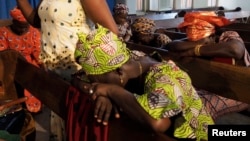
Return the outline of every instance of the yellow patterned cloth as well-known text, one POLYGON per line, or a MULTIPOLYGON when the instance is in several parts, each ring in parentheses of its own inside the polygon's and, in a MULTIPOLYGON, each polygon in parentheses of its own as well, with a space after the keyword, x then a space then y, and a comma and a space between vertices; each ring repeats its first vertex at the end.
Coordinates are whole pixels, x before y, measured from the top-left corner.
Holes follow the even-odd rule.
POLYGON ((207 140, 207 135, 208 125, 215 124, 212 118, 205 108, 203 104, 201 99, 193 87, 190 79, 186 72, 182 71, 173 61, 165 61, 150 68, 146 77, 145 86, 145 93, 141 95, 135 95, 137 100, 140 104, 153 118, 158 119, 162 118, 171 117, 180 114, 184 120, 174 131, 174 136, 178 138, 195 138, 198 140, 204 139, 207 140))
POLYGON ((98 24, 98 28, 89 34, 80 33, 78 34, 81 45, 76 48, 75 55, 76 60, 82 67, 84 71, 88 74, 104 74, 104 73, 112 71, 120 67, 125 63, 126 63, 129 58, 129 52, 126 47, 126 44, 120 40, 117 36, 106 28, 105 28, 98 24))

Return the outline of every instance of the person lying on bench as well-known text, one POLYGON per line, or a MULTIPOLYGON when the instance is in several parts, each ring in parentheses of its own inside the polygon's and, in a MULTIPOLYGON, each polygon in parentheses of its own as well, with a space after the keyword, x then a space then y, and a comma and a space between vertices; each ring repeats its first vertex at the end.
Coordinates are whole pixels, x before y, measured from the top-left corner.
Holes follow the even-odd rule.
POLYGON ((217 61, 227 63, 234 65, 238 65, 249 66, 250 64, 250 57, 248 52, 246 49, 243 41, 237 32, 233 31, 227 31, 220 33, 218 28, 230 24, 230 20, 220 16, 218 16, 213 12, 207 12, 205 11, 201 12, 197 11, 195 12, 190 12, 185 15, 184 20, 178 27, 181 31, 186 33, 188 39, 182 40, 176 40, 168 44, 164 48, 170 51, 174 55, 179 57, 192 56, 202 56, 217 61))
MULTIPOLYGON (((170 132, 173 126, 173 136, 177 138, 190 138, 200 140, 207 140, 207 129, 208 125, 214 124, 214 120, 220 115, 240 109, 228 110, 228 103, 232 106, 244 109, 249 105, 243 103, 225 98, 215 95, 208 95, 209 99, 214 98, 218 102, 208 103, 213 105, 205 105, 207 99, 206 95, 199 95, 192 85, 192 81, 186 72, 182 70, 171 60, 161 60, 160 56, 153 58, 151 56, 135 50, 129 50, 123 42, 114 34, 99 24, 95 32, 89 34, 79 33, 79 39, 82 45, 77 47, 75 53, 76 61, 81 65, 85 75, 79 76, 75 78, 72 84, 84 93, 88 93, 90 97, 94 100, 98 97, 102 96, 110 98, 116 104, 129 116, 143 125, 156 132, 170 132), (174 127, 178 123, 178 125, 174 127)), ((98 122, 102 122, 104 112, 97 106, 95 110, 98 122)), ((107 121, 103 121, 106 126, 107 121)))

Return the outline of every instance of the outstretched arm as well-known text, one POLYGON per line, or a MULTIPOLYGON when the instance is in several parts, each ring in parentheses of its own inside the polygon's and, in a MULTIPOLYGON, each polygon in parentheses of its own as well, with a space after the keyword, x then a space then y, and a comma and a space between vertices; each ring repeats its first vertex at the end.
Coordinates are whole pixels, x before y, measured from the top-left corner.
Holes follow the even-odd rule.
POLYGON ((109 29, 116 34, 118 34, 118 29, 111 13, 111 11, 110 11, 106 1, 104 0, 81 0, 82 5, 84 10, 86 14, 94 23, 98 23, 103 26, 109 29))
POLYGON ((210 43, 204 40, 202 41, 193 42, 191 41, 175 41, 168 44, 167 49, 173 53, 174 53, 177 55, 182 57, 187 56, 197 56, 197 55, 209 57, 229 57, 237 59, 242 59, 244 55, 245 49, 245 45, 241 42, 239 40, 233 39, 231 40, 226 42, 214 43, 210 43), (198 50, 197 49, 198 46, 200 46, 198 50))
POLYGON ((92 97, 94 100, 96 96, 106 96, 113 100, 118 106, 122 108, 125 113, 132 119, 137 121, 143 125, 157 132, 165 132, 169 127, 171 123, 170 119, 169 118, 155 119, 150 116, 141 106, 137 101, 133 94, 132 93, 117 85, 111 84, 103 84, 97 83, 99 84, 93 84, 93 86, 89 89, 93 89, 92 97))
MULTIPOLYGON (((28 0, 16 0, 17 4, 17 5, 22 12, 24 16, 31 25, 37 28, 40 28, 40 19, 38 15, 37 8, 32 8, 32 7, 29 2, 28 0)), ((39 2, 41 3, 42 0, 39 2)))

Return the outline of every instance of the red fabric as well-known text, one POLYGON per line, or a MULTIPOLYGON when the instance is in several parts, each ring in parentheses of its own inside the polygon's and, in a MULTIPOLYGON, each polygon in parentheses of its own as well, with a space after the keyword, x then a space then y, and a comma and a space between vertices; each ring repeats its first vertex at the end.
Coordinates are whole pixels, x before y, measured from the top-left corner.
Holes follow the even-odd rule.
POLYGON ((22 22, 27 22, 21 11, 21 10, 16 7, 13 7, 15 8, 11 10, 10 13, 11 17, 16 20, 22 22))
MULTIPOLYGON (((0 51, 10 49, 16 50, 22 54, 28 62, 38 67, 39 67, 39 61, 40 47, 41 41, 40 43, 41 38, 40 31, 37 29, 31 26, 29 26, 29 28, 27 32, 21 35, 18 35, 13 32, 10 28, 6 26, 2 27, 0 27, 0 51)), ((24 95, 28 97, 28 99, 25 103, 27 108, 30 112, 38 113, 37 112, 41 111, 41 106, 42 104, 40 100, 39 100, 35 97, 29 92, 25 89, 24 94, 24 95)), ((13 18, 17 17, 21 17, 20 21, 23 18, 21 12, 20 14, 21 11, 15 8, 11 11, 13 18)))
POLYGON ((214 61, 228 64, 232 65, 236 65, 235 64, 234 58, 218 57, 216 57, 212 59, 214 61))
POLYGON ((104 126, 101 124, 97 123, 95 119, 94 120, 93 109, 94 104, 91 100, 90 97, 86 94, 81 94, 76 88, 72 87, 70 87, 66 98, 66 104, 67 110, 66 125, 67 141, 107 141, 108 139, 108 126, 104 126))
POLYGON ((36 66, 38 66, 39 62, 40 46, 41 42, 41 38, 40 31, 37 29, 31 26, 29 26, 29 30, 25 33, 21 35, 18 35, 14 33, 7 27, 0 27, 0 51, 8 49, 12 49, 17 51, 21 53, 29 63, 31 63, 36 66))

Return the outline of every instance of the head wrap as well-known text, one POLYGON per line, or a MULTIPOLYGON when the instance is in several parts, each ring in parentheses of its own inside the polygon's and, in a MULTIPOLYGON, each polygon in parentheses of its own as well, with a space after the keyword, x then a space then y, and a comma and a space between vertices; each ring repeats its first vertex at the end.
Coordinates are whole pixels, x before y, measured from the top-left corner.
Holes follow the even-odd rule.
POLYGON ((115 5, 113 10, 114 14, 118 14, 123 13, 124 14, 128 14, 129 10, 129 7, 128 9, 127 5, 120 3, 119 3, 115 5))
POLYGON ((173 41, 166 35, 161 33, 159 33, 156 39, 156 42, 158 46, 163 46, 173 41))
POLYGON ((10 11, 10 16, 15 20, 22 22, 26 22, 26 20, 21 11, 21 10, 16 7, 10 11))
POLYGON ((149 33, 153 32, 155 27, 155 23, 154 20, 149 19, 144 17, 140 17, 140 18, 135 19, 133 23, 132 24, 132 32, 139 33, 149 33))
POLYGON ((180 28, 182 31, 183 29, 185 30, 187 34, 187 38, 192 41, 196 41, 204 38, 209 36, 215 32, 215 26, 219 27, 224 26, 230 24, 230 21, 224 17, 221 17, 217 16, 215 12, 211 11, 197 11, 193 12, 190 12, 185 14, 184 18, 184 22, 183 22, 177 27, 180 28))
POLYGON ((130 55, 125 43, 120 40, 117 36, 117 35, 105 28, 100 25, 97 25, 97 29, 91 32, 89 33, 91 34, 78 33, 79 40, 82 44, 76 48, 75 54, 76 62, 78 62, 86 73, 89 74, 95 75, 102 74, 112 71, 120 67, 125 63, 128 61, 130 55))

